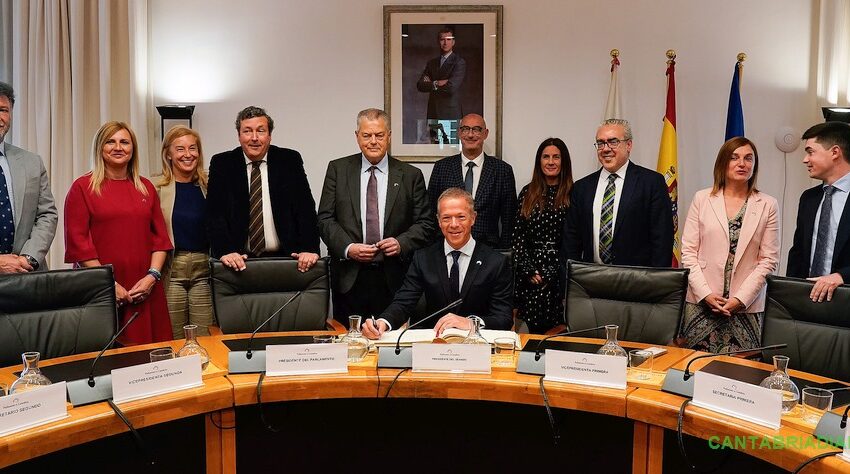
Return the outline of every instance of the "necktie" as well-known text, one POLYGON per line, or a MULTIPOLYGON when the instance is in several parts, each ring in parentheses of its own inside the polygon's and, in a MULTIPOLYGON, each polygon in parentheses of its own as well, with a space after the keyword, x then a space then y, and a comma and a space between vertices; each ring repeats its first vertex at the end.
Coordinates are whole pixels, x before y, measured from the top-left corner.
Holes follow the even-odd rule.
POLYGON ((376 166, 372 166, 367 170, 371 173, 367 184, 366 205, 366 227, 365 244, 374 244, 381 240, 380 225, 378 203, 377 179, 375 174, 376 166))
POLYGON ((464 184, 465 190, 471 195, 473 195, 473 168, 477 165, 471 161, 466 165, 468 169, 465 175, 464 184))
POLYGON ((262 186, 260 167, 261 161, 251 162, 252 166, 249 193, 249 214, 250 218, 249 229, 249 251, 255 256, 259 256, 265 249, 265 243, 263 219, 262 186))
POLYGON ((444 64, 447 58, 445 56, 441 56, 440 62, 440 66, 441 68, 444 64))
POLYGON ((605 189, 600 216, 599 245, 599 254, 603 263, 610 264, 612 260, 613 222, 613 210, 616 191, 615 183, 617 176, 615 173, 608 176, 608 182, 605 189))
MULTIPOLYGON (((9 183, 2 168, 0 168, 0 254, 7 254, 12 252, 13 248, 15 230, 11 202, 7 187, 9 183)), ((3 156, 1 151, 0 156, 3 156)))
POLYGON ((832 195, 836 188, 830 185, 826 185, 823 189, 824 196, 823 200, 818 224, 816 245, 809 276, 813 277, 817 277, 829 274, 831 266, 826 260, 826 252, 829 241, 829 234, 832 215, 832 195))
POLYGON ((451 290, 451 297, 453 301, 459 298, 460 292, 459 266, 458 262, 461 252, 457 250, 454 250, 449 253, 453 259, 452 266, 449 275, 449 279, 451 290))

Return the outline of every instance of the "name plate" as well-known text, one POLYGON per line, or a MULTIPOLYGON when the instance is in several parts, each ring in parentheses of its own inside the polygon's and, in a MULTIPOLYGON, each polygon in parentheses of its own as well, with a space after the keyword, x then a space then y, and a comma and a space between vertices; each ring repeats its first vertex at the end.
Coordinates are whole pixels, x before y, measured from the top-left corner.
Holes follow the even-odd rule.
POLYGON ((0 397, 0 435, 4 435, 68 417, 65 392, 67 384, 63 381, 30 391, 22 392, 0 397))
POLYGON ((845 440, 843 453, 837 456, 846 462, 850 463, 850 423, 848 423, 845 433, 845 440))
POLYGON ((627 385, 626 380, 626 371, 628 360, 624 357, 576 352, 547 349, 545 353, 545 359, 544 380, 570 383, 608 388, 625 389, 627 385))
POLYGON ((463 373, 491 373, 491 349, 489 344, 441 344, 417 343, 412 346, 412 371, 417 372, 440 372, 463 373))
POLYGON ((306 344, 272 345, 266 346, 266 376, 348 373, 347 365, 348 345, 344 343, 331 343, 327 344, 306 344))
POLYGON ((725 414, 771 428, 776 429, 780 428, 782 394, 778 391, 704 372, 695 373, 693 404, 697 406, 725 414))
POLYGON ((194 387, 202 386, 200 356, 194 355, 192 356, 175 358, 112 370, 112 385, 113 399, 116 404, 194 387))

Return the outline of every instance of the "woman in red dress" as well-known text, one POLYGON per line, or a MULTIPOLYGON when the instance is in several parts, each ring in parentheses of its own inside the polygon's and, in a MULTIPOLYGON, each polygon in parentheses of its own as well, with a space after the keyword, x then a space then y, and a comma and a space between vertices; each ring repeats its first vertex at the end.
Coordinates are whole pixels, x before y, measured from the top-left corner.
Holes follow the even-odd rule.
POLYGON ((139 162, 136 136, 126 123, 112 121, 103 125, 96 134, 93 147, 93 170, 74 181, 68 193, 65 205, 65 261, 79 267, 87 267, 111 264, 114 272, 116 300, 122 325, 136 311, 140 315, 125 331, 120 340, 123 345, 141 344, 171 339, 171 326, 163 288, 159 283, 167 251, 172 249, 155 188, 149 180, 139 175, 139 162))

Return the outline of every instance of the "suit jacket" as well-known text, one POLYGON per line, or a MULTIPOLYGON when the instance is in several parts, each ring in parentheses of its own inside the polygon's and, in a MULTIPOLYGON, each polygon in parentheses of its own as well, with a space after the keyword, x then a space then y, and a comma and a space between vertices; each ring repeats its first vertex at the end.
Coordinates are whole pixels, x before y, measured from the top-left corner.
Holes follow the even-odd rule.
MULTIPOLYGON (((745 313, 764 311, 766 291, 766 276, 774 272, 778 265, 780 244, 778 208, 776 198, 757 192, 749 197, 738 239, 732 270, 729 297, 737 297, 745 306, 745 313)), ((712 293, 723 295, 725 266, 728 257, 730 241, 728 221, 722 190, 712 197, 710 188, 696 193, 687 216, 682 236, 682 260, 684 267, 690 268, 687 302, 697 303, 712 293)))
MULTIPOLYGON (((659 173, 630 162, 623 185, 613 235, 613 255, 612 264, 638 266, 669 267, 672 262, 673 230, 671 204, 664 179, 659 173)), ((601 169, 577 181, 571 193, 571 204, 567 211, 564 226, 562 250, 563 258, 587 262, 594 262, 593 213, 593 203, 601 169)))
MULTIPOLYGON (((300 155, 297 151, 271 145, 267 157, 268 184, 273 217, 280 244, 278 253, 287 257, 293 252, 308 252, 319 253, 319 241, 315 205, 300 155)), ((232 150, 217 154, 211 158, 207 193, 208 215, 208 228, 212 256, 217 258, 232 252, 247 253, 249 218, 249 191, 247 166, 241 146, 232 150)))
MULTIPOLYGON (((805 278, 809 276, 810 263, 812 248, 812 237, 815 226, 815 218, 823 196, 823 185, 818 185, 803 192, 800 198, 797 216, 796 227, 791 248, 788 257, 787 276, 792 277, 805 278)), ((832 273, 840 273, 845 283, 850 283, 850 200, 847 201, 841 216, 836 236, 832 262, 830 268, 832 273)))
POLYGON ((427 113, 427 119, 459 120, 463 115, 459 91, 465 77, 466 67, 465 60, 453 52, 440 68, 440 56, 428 61, 424 70, 417 83, 417 90, 429 93, 427 113), (433 81, 448 79, 445 85, 434 89, 433 81), (428 83, 423 80, 426 75, 432 80, 428 83))
MULTIPOLYGON (((462 316, 476 315, 483 319, 486 328, 508 330, 513 326, 512 310, 513 306, 513 273, 511 263, 506 256, 477 241, 460 292, 463 303, 450 311, 462 316)), ((409 318, 424 293, 428 315, 452 302, 443 239, 428 247, 416 252, 401 288, 397 291, 393 301, 381 316, 391 323, 393 328, 400 328, 409 318)), ((424 327, 433 327, 439 317, 434 317, 430 321, 423 323, 424 327)))
MULTIPOLYGON (((322 239, 325 243, 332 258, 334 279, 338 282, 337 290, 345 294, 351 289, 357 278, 361 264, 346 257, 345 250, 350 243, 363 243, 362 219, 360 207, 360 190, 361 153, 330 161, 327 170, 318 211, 319 227, 322 239)), ((434 222, 430 217, 428 199, 423 176, 419 169, 388 156, 388 183, 384 217, 384 229, 383 238, 395 237, 400 244, 401 252, 399 256, 385 258, 383 263, 389 289, 398 288, 414 251, 426 245, 432 235, 434 222)))
MULTIPOLYGON (((516 216, 517 202, 515 179, 511 165, 493 156, 485 155, 478 186, 474 197, 477 216, 471 233, 477 242, 482 242, 493 248, 502 249, 510 248, 516 216)), ((432 209, 432 215, 436 216, 438 198, 443 191, 453 187, 464 188, 464 176, 461 170, 462 156, 458 154, 436 161, 430 177, 428 191, 432 209)), ((438 232, 437 239, 443 238, 438 232)))
POLYGON ((30 255, 38 261, 40 270, 47 270, 45 257, 54 238, 57 224, 58 216, 45 167, 40 156, 7 143, 5 149, 11 175, 11 184, 14 196, 15 232, 13 247, 13 253, 30 255))

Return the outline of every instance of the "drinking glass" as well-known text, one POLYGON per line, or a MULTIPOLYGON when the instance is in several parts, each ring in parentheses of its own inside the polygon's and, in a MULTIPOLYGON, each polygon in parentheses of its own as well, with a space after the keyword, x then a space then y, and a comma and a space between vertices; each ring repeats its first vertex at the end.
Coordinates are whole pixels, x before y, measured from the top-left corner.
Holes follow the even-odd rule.
POLYGON ((494 358, 493 365, 498 366, 509 367, 513 365, 513 362, 516 342, 514 338, 503 337, 505 338, 496 338, 494 341, 494 358))
POLYGON ((630 370, 633 374, 633 378, 639 380, 646 380, 651 379, 654 360, 654 352, 639 349, 635 349, 628 352, 630 370))
POLYGON ((332 343, 333 343, 335 339, 335 335, 314 335, 313 338, 313 343, 317 344, 332 343))
POLYGON ((175 359, 175 354, 172 348, 159 348, 161 349, 156 349, 150 352, 150 361, 153 362, 170 359, 175 359))
POLYGON ((831 391, 819 388, 808 387, 803 389, 802 393, 803 411, 803 420, 809 423, 816 424, 820 421, 820 419, 824 414, 832 409, 833 395, 831 391))

